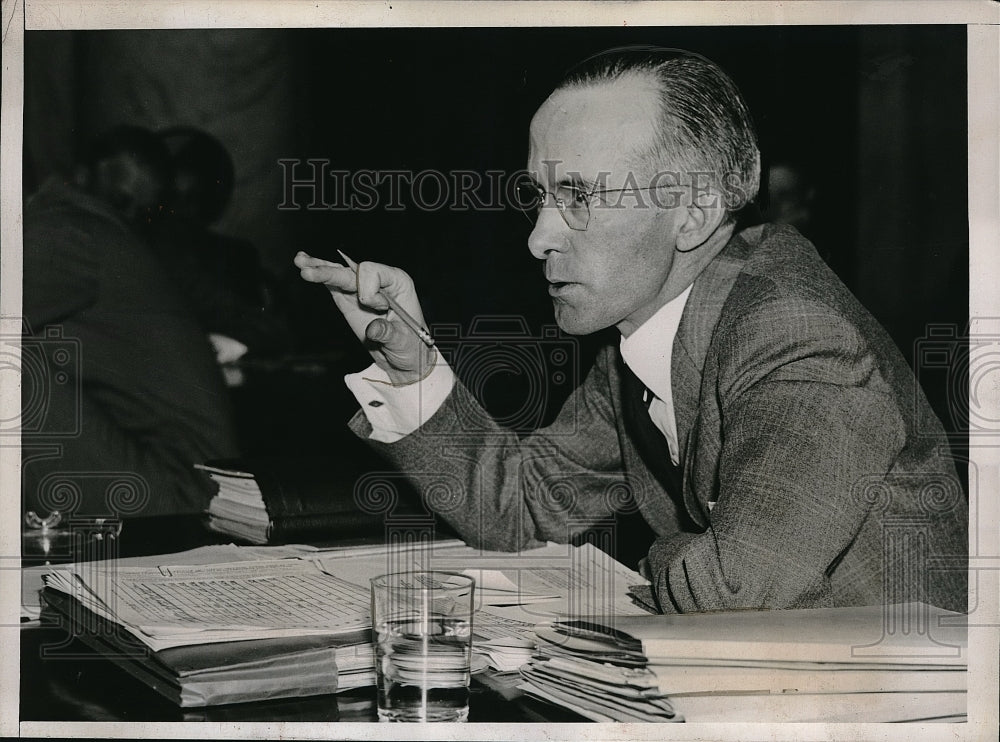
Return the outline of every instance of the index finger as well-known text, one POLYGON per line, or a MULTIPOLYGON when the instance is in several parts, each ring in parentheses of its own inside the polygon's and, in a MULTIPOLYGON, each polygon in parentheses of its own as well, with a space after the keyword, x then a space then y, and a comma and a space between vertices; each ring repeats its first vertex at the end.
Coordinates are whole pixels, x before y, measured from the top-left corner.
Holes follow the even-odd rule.
POLYGON ((300 250, 294 257, 293 262, 298 268, 309 267, 333 266, 340 267, 345 267, 337 263, 314 257, 305 252, 300 250))
POLYGON ((304 280, 315 283, 320 283, 344 292, 355 293, 357 286, 357 281, 354 271, 342 265, 310 256, 306 253, 300 251, 295 257, 293 262, 300 270, 300 275, 304 280))
POLYGON ((408 310, 419 311, 412 279, 404 270, 395 267, 370 261, 365 261, 359 264, 357 271, 358 280, 357 284, 359 301, 370 306, 383 309, 388 307, 385 296, 391 296, 408 310))

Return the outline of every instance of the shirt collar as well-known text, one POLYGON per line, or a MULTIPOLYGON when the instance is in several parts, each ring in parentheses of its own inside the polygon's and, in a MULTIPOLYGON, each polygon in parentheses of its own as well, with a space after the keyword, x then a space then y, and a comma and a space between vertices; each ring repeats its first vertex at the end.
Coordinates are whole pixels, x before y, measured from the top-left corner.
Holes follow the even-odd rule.
POLYGON ((662 307, 630 335, 621 338, 620 349, 624 361, 641 382, 660 399, 667 402, 671 402, 671 378, 670 369, 672 357, 672 348, 692 286, 690 284, 683 292, 662 307))

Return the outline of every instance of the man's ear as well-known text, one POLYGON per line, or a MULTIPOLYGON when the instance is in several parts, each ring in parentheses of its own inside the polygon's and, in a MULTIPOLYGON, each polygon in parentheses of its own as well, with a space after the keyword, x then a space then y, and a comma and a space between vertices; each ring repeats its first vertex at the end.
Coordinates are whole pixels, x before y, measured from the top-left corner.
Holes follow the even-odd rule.
POLYGON ((684 221, 680 224, 677 236, 676 249, 681 252, 691 252, 702 246, 716 231, 725 222, 728 212, 724 206, 723 195, 714 189, 699 191, 694 199, 685 206, 686 212, 684 221))

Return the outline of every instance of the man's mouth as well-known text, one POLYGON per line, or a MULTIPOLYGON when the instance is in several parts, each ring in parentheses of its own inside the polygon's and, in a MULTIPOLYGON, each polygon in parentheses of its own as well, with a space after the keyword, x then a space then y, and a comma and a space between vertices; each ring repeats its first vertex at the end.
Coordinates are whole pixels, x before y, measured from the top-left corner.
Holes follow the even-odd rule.
POLYGON ((555 281, 549 281, 549 294, 554 297, 562 294, 577 284, 573 282, 555 281))

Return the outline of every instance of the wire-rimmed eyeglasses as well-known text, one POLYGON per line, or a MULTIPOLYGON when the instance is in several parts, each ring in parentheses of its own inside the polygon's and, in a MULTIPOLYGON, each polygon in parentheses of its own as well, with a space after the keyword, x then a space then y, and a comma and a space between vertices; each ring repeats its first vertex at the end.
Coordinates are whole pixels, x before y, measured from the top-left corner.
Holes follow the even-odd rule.
POLYGON ((569 228, 578 231, 585 231, 588 227, 591 215, 590 206, 592 198, 597 195, 643 191, 653 191, 658 189, 678 186, 668 183, 645 187, 634 186, 615 189, 603 189, 597 188, 586 190, 568 183, 557 184, 554 192, 548 191, 532 180, 522 180, 516 184, 519 210, 520 208, 533 223, 537 218, 540 210, 551 196, 564 221, 569 228))

